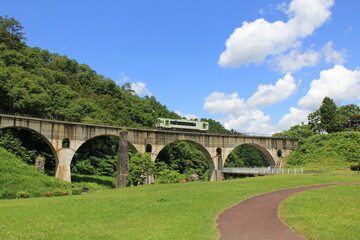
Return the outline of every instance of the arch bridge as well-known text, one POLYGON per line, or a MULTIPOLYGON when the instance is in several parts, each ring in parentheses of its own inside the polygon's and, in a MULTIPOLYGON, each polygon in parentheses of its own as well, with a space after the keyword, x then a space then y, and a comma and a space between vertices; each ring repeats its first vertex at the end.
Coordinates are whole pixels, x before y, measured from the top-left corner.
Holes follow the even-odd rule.
POLYGON ((205 133, 172 131, 149 129, 127 128, 116 126, 80 123, 28 117, 14 115, 0 114, 0 129, 11 128, 23 128, 34 132, 43 138, 51 149, 55 157, 56 163, 55 177, 71 182, 71 174, 70 165, 75 152, 87 141, 98 136, 109 135, 119 137, 121 132, 127 131, 127 141, 139 152, 143 153, 147 152, 151 154, 151 158, 154 162, 156 157, 165 146, 176 141, 189 141, 197 144, 206 157, 209 167, 209 181, 216 181, 222 179, 222 170, 227 156, 237 147, 241 145, 246 144, 254 146, 264 153, 271 167, 277 167, 281 166, 282 160, 289 155, 291 151, 297 147, 298 143, 297 139, 271 137, 257 136, 231 135, 205 133))

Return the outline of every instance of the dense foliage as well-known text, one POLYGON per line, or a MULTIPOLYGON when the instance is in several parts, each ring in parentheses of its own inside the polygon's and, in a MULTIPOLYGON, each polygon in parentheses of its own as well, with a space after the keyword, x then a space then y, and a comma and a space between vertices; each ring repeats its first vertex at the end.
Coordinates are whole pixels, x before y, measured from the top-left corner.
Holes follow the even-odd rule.
MULTIPOLYGON (((98 74, 88 65, 79 63, 73 59, 35 47, 26 46, 22 25, 13 18, 0 16, 0 111, 24 114, 37 115, 43 117, 76 121, 100 123, 104 122, 122 126, 153 128, 157 118, 181 118, 175 113, 170 111, 152 96, 146 96, 142 98, 136 95, 128 83, 118 86, 110 79, 98 74)), ((195 146, 186 142, 176 142, 165 148, 159 156, 155 174, 164 180, 185 178, 191 174, 198 174, 201 179, 207 179, 208 171, 208 164, 204 154, 195 146)), ((98 137, 87 142, 77 151, 72 162, 72 172, 79 174, 110 176, 115 176, 117 157, 118 139, 111 137, 98 137)), ((44 143, 36 134, 20 130, 0 131, 0 144, 24 159, 28 163, 32 164, 36 156, 40 155, 46 158, 46 169, 48 174, 54 174, 55 160, 51 151, 45 144, 37 145, 38 141, 44 143)), ((233 130, 228 132, 218 121, 203 118, 200 120, 209 122, 210 133, 233 134, 240 134, 233 130)), ((238 161, 233 158, 240 154, 233 154, 229 162, 238 161)))
POLYGON ((308 115, 309 125, 310 129, 315 132, 320 133, 324 132, 329 133, 345 131, 350 130, 355 127, 351 122, 352 117, 360 115, 360 109, 357 105, 353 104, 345 105, 338 108, 333 100, 326 96, 323 100, 322 104, 319 109, 312 113, 308 115))
POLYGON ((338 133, 315 135, 308 138, 300 140, 300 144, 299 148, 293 151, 288 158, 288 166, 302 166, 309 170, 322 171, 340 169, 346 168, 348 169, 351 163, 360 163, 360 132, 340 132, 338 133))
POLYGON ((141 127, 153 127, 157 118, 162 117, 179 118, 179 116, 159 103, 153 96, 142 98, 134 94, 128 84, 117 86, 115 82, 97 73, 86 64, 80 64, 75 60, 37 48, 28 47, 22 40, 24 40, 21 25, 13 18, 0 17, 0 99, 0 109, 7 112, 24 113, 59 119, 82 121, 99 121, 126 126, 141 127))
POLYGON ((238 147, 233 151, 229 154, 228 158, 227 158, 224 166, 227 167, 260 167, 269 166, 269 164, 268 160, 264 154, 255 147, 250 145, 245 144, 238 147))

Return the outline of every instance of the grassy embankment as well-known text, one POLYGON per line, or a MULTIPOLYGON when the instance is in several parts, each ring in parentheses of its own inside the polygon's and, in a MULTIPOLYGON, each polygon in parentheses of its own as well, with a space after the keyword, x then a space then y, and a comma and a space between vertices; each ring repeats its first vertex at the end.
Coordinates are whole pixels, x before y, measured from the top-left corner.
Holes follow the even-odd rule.
POLYGON ((350 165, 356 162, 360 163, 360 132, 341 132, 339 133, 315 135, 306 139, 300 140, 300 146, 292 152, 287 160, 287 164, 286 167, 304 168, 304 172, 331 173, 351 173, 355 174, 358 172, 350 170, 350 165))
POLYGON ((71 184, 65 182, 60 180, 53 177, 50 177, 36 170, 34 166, 29 165, 14 155, 8 152, 4 149, 0 147, 0 198, 15 198, 17 193, 26 191, 32 197, 36 197, 41 196, 45 193, 60 189, 71 192, 71 184))
POLYGON ((218 182, 207 182, 142 186, 122 189, 113 189, 95 192, 87 195, 57 197, 59 198, 41 198, 6 200, 0 200, 0 239, 217 239, 216 218, 220 212, 237 202, 254 195, 285 188, 325 183, 359 181, 360 176, 300 175, 278 175, 264 177, 250 178, 218 182))
POLYGON ((309 239, 331 240, 336 239, 351 240, 360 239, 360 217, 359 213, 360 209, 360 184, 354 184, 352 185, 343 185, 308 191, 293 196, 287 199, 281 204, 280 211, 281 218, 290 226, 295 230, 302 234, 309 239))

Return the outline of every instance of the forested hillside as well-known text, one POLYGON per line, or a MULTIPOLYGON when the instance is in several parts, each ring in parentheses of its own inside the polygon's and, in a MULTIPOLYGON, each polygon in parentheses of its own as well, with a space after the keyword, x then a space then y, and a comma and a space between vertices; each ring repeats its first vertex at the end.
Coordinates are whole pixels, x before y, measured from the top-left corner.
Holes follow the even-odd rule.
MULTIPOLYGON (((75 60, 40 48, 27 46, 23 28, 19 22, 11 17, 0 17, 0 111, 9 113, 28 114, 46 118, 51 118, 63 120, 99 123, 107 123, 127 127, 154 128, 157 118, 161 117, 178 119, 182 118, 157 101, 154 96, 147 96, 143 98, 135 95, 129 83, 119 86, 110 79, 97 73, 88 65, 79 63, 75 60)), ((84 145, 76 154, 72 162, 72 173, 114 176, 116 170, 118 139, 109 137, 99 137, 92 140, 84 145)), ((17 155, 28 163, 33 164, 36 156, 40 155, 46 158, 46 172, 53 176, 55 167, 55 160, 50 150, 40 138, 30 131, 12 129, 0 131, 0 145, 17 155)), ((167 169, 182 174, 198 173, 201 177, 205 177, 208 166, 204 156, 198 154, 199 150, 192 144, 184 142, 174 144, 161 155, 165 156, 170 150, 172 159, 176 164, 169 164, 167 169), (180 149, 185 147, 186 151, 180 149)), ((237 133, 225 129, 220 123, 211 119, 200 119, 209 122, 210 133, 237 133)), ((159 161, 168 162, 171 160, 163 158, 159 161)))
POLYGON ((75 60, 36 47, 32 48, 26 45, 22 26, 15 19, 0 17, 0 100, 0 109, 7 112, 31 114, 59 119, 78 121, 92 121, 97 120, 122 126, 143 127, 153 127, 158 117, 181 118, 176 114, 168 110, 165 106, 159 103, 153 96, 142 98, 134 94, 129 85, 117 86, 115 82, 99 74, 86 64, 80 64, 75 60))

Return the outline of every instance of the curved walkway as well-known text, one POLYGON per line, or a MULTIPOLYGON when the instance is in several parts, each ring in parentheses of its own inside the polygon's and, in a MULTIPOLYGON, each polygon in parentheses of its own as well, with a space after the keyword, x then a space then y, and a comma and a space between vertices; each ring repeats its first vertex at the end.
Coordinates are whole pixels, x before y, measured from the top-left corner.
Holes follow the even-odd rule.
POLYGON ((286 198, 296 193, 308 190, 325 187, 342 184, 350 184, 348 183, 337 183, 333 184, 327 184, 286 189, 255 196, 236 204, 223 212, 218 216, 217 223, 221 240, 238 240, 242 239, 247 240, 304 240, 305 238, 291 229, 280 220, 278 216, 278 208, 280 203, 286 198))

